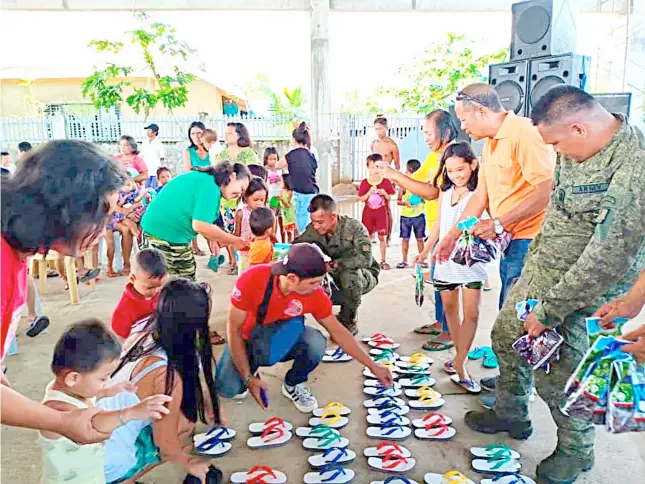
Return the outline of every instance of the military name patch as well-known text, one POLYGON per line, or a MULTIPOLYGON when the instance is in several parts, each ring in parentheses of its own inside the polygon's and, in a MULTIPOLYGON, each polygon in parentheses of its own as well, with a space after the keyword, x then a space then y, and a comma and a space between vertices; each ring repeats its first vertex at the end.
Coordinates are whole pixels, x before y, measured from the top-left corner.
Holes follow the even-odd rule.
POLYGON ((609 187, 609 183, 596 183, 598 184, 578 185, 573 187, 573 194, 589 194, 602 193, 607 191, 609 187))

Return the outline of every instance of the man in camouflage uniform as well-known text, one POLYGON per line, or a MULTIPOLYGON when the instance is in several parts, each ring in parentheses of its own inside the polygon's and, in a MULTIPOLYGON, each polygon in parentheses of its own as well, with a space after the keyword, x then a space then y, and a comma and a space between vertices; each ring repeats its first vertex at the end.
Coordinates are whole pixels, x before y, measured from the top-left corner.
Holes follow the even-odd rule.
POLYGON ((558 442, 554 453, 538 465, 537 477, 547 482, 558 484, 574 482, 582 471, 589 470, 593 464, 594 428, 591 422, 565 416, 560 410, 565 401, 564 385, 588 348, 585 320, 602 304, 624 293, 632 286, 645 262, 645 142, 641 132, 628 124, 623 116, 609 114, 589 95, 572 86, 556 86, 546 93, 533 110, 532 119, 546 143, 552 144, 558 153, 552 197, 541 232, 531 245, 520 278, 510 291, 495 323, 492 334, 493 347, 500 361, 500 376, 497 385, 497 400, 494 410, 467 413, 465 419, 468 427, 483 433, 509 432, 512 438, 525 439, 531 435, 532 429, 528 414, 528 396, 532 370, 520 361, 511 344, 525 333, 536 337, 548 328, 556 328, 565 341, 560 352, 560 361, 552 365, 550 373, 536 371, 536 384, 538 392, 548 405, 558 428, 558 442), (533 297, 540 302, 524 324, 517 320, 515 303, 533 297))
POLYGON ((293 242, 307 242, 316 244, 332 259, 330 263, 330 273, 336 286, 332 292, 332 303, 341 305, 338 318, 353 334, 357 334, 357 315, 362 296, 376 287, 380 270, 379 266, 372 254, 372 245, 367 230, 360 222, 350 217, 339 214, 336 203, 330 196, 321 194, 313 198, 310 204, 311 222, 304 233, 293 242))

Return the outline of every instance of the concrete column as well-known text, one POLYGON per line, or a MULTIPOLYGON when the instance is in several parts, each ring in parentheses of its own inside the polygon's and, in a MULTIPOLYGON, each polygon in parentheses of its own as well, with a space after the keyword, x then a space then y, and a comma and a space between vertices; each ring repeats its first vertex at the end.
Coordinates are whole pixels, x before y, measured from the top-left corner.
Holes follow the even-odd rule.
POLYGON ((339 131, 339 172, 338 177, 340 183, 352 183, 353 173, 353 167, 351 139, 351 114, 344 113, 340 114, 339 131))
POLYGON ((623 86, 623 90, 627 92, 632 92, 632 98, 630 118, 631 123, 645 130, 645 10, 634 8, 626 14, 630 16, 628 23, 626 22, 629 27, 627 31, 625 63, 623 86))
POLYGON ((67 139, 67 125, 65 117, 60 113, 56 113, 51 116, 52 139, 67 139))
POLYGON ((321 193, 331 194, 333 157, 332 150, 330 122, 331 122, 331 99, 328 64, 329 58, 329 30, 328 25, 330 6, 330 0, 310 0, 311 36, 311 114, 313 142, 317 149, 320 156, 318 172, 319 185, 321 193))

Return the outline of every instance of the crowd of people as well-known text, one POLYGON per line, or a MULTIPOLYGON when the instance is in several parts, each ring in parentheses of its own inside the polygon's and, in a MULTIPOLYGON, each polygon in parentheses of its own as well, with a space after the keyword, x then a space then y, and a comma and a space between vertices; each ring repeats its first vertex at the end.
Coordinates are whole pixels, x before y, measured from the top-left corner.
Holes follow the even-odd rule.
MULTIPOLYGON (((435 294, 435 320, 414 330, 429 337, 423 348, 429 351, 456 350, 443 369, 455 383, 470 394, 491 389, 493 398, 484 411, 470 411, 463 416, 469 428, 482 433, 507 432, 512 438, 527 439, 532 432, 528 403, 532 382, 551 410, 558 432, 556 450, 536 468, 538 477, 552 483, 571 483, 594 463, 594 424, 562 413, 564 384, 587 350, 585 318, 597 313, 608 326, 615 317, 636 317, 645 303, 645 142, 642 134, 621 115, 608 113, 591 95, 570 86, 555 86, 538 101, 529 120, 504 110, 493 87, 476 83, 457 93, 455 111, 461 127, 471 138, 485 140, 480 160, 468 142, 456 140, 458 130, 450 113, 439 109, 426 116, 424 135, 431 153, 425 161, 401 160, 396 142, 387 136, 387 118, 375 119, 377 136, 366 162, 369 174, 358 188, 358 198, 365 204, 361 221, 341 214, 334 198, 318 191, 317 162, 306 123, 294 126, 290 151, 282 155, 272 146, 259 158, 244 124, 228 123, 222 148, 216 132, 197 121, 190 125, 182 172, 171 177, 157 125, 150 124, 142 151, 132 137, 122 136, 116 158, 85 142, 57 140, 27 152, 16 167, 2 154, 2 333, 0 354, 5 358, 33 283, 27 276, 26 258, 49 250, 75 257, 94 251, 100 237, 108 238, 108 277, 128 276, 125 289, 113 312, 110 329, 93 318, 68 325, 55 347, 51 366, 53 377, 41 405, 13 391, 6 375, 2 374, 2 424, 39 429, 44 482, 57 482, 73 474, 71 482, 134 482, 163 461, 184 465, 187 474, 205 482, 210 463, 191 453, 195 422, 223 423, 218 398, 243 398, 247 393, 264 409, 266 385, 257 369, 292 360, 280 391, 304 414, 319 406, 308 380, 324 357, 328 339, 369 369, 384 386, 392 386, 390 370, 372 360, 355 338, 362 296, 378 287, 381 271, 390 270, 386 257, 392 227, 392 199, 401 207, 402 270, 412 262, 426 269, 435 294), (487 288, 488 270, 482 263, 463 267, 450 258, 462 231, 456 225, 474 216, 478 223, 468 230, 480 239, 505 241, 499 270, 502 283, 498 313, 491 337, 500 368, 499 377, 476 382, 467 372, 467 356, 477 332, 482 291, 487 288), (210 252, 208 267, 218 273, 228 254, 228 272, 237 276, 230 298, 225 338, 208 328, 212 303, 209 285, 197 282, 197 236, 207 239, 210 252), (565 341, 559 362, 548 375, 531 372, 511 346, 525 332, 534 337, 555 327, 565 341), (515 303, 532 298, 539 301, 525 323, 517 322, 515 303), (123 271, 114 271, 114 232, 121 234, 123 271), (274 262, 274 244, 291 243, 285 257, 274 262), (214 365, 212 345, 225 343, 224 353, 214 365), (330 335, 304 324, 309 313, 330 335), (374 256, 372 236, 377 235, 380 262, 374 256), (410 257, 410 239, 414 236, 418 255, 410 257)), ((634 342, 623 349, 645 361, 645 326, 623 336, 634 342)), ((43 326, 35 316, 30 330, 43 326)))

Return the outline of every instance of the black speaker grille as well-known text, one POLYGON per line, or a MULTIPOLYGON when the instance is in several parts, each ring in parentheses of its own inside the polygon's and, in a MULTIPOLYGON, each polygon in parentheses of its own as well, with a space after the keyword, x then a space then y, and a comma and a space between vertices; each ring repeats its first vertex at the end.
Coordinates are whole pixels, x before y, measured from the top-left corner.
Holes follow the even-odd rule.
POLYGON ((515 27, 518 38, 523 42, 527 44, 534 44, 541 40, 547 33, 550 27, 550 13, 541 6, 532 6, 524 11, 519 17, 515 27))
POLYGON ((524 91, 522 87, 516 82, 509 80, 505 80, 495 87, 496 90, 503 106, 507 110, 512 110, 517 114, 519 113, 523 105, 524 91))
POLYGON ((531 90, 530 97, 530 102, 531 108, 535 107, 538 100, 545 94, 547 90, 556 85, 563 84, 566 82, 560 77, 556 76, 548 76, 543 78, 534 85, 531 90))

